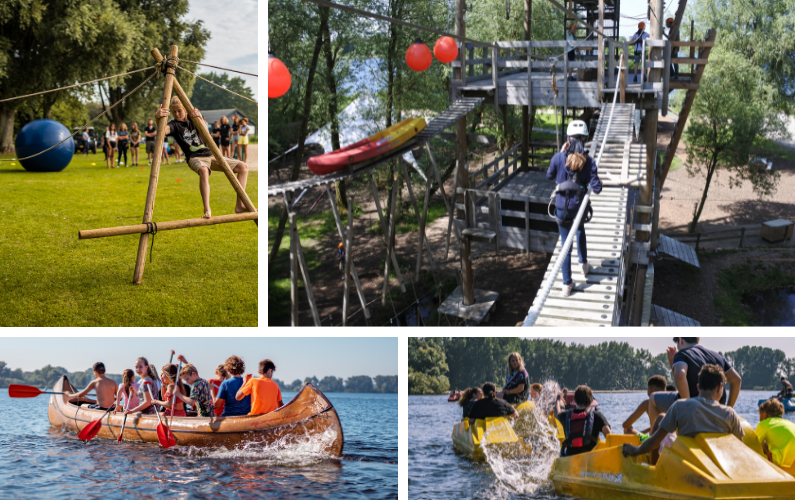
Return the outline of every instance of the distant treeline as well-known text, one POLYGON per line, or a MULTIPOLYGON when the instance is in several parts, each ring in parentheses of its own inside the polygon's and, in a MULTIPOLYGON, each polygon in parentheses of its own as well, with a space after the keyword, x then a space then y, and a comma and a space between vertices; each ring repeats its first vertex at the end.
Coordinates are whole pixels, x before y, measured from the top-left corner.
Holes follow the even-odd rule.
MULTIPOLYGON (((297 391, 306 382, 310 382, 324 392, 375 393, 397 393, 397 376, 380 376, 373 377, 363 375, 359 376, 353 376, 346 379, 328 376, 320 380, 313 376, 303 380, 297 379, 287 385, 282 380, 274 379, 283 391, 297 391)), ((93 378, 93 372, 91 368, 81 372, 70 372, 62 367, 55 367, 48 365, 40 369, 30 372, 25 372, 20 369, 10 370, 5 361, 0 361, 0 388, 6 388, 11 384, 20 384, 31 385, 42 388, 52 388, 57 381, 62 375, 66 375, 74 386, 81 389, 87 385, 93 378)), ((122 380, 122 375, 106 373, 107 377, 113 379, 119 384, 122 380)))
MULTIPOLYGON (((500 385, 506 382, 507 358, 512 351, 522 354, 531 382, 541 382, 550 379, 570 388, 585 384, 596 390, 622 390, 645 389, 649 376, 660 374, 672 383, 672 376, 665 352, 654 355, 647 350, 634 348, 626 342, 611 341, 589 346, 546 339, 521 339, 513 337, 455 337, 451 338, 409 338, 409 394, 439 394, 448 390, 460 390, 490 381, 500 385)), ((742 389, 772 390, 778 388, 778 378, 782 375, 795 378, 795 358, 787 358, 783 351, 762 347, 746 346, 734 351, 722 353, 743 378, 742 389)))

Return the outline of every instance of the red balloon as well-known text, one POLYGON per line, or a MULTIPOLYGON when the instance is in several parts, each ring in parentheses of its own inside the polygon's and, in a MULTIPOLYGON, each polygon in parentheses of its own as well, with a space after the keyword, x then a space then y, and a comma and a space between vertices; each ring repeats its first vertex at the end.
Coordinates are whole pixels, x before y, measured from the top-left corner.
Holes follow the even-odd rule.
POLYGON ((434 46, 434 56, 442 63, 446 64, 455 60, 458 55, 458 48, 454 39, 448 36, 443 36, 437 40, 434 46))
POLYGON ((431 66, 432 60, 431 50, 418 38, 408 49, 406 53, 406 61, 409 67, 415 71, 420 72, 427 70, 431 66))
POLYGON ((273 54, 269 54, 268 59, 268 98, 278 98, 285 94, 289 89, 291 85, 291 76, 286 66, 277 58, 273 54))

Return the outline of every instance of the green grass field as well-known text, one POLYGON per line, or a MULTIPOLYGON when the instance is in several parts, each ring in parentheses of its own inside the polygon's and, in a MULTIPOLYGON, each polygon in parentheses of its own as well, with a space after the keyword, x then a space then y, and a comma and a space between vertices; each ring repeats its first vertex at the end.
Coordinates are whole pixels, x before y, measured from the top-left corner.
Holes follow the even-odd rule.
MULTIPOLYGON (((258 231, 253 221, 160 232, 155 238, 152 264, 147 260, 142 285, 132 285, 139 234, 78 241, 78 230, 139 224, 143 217, 150 167, 106 169, 102 152, 86 157, 76 154, 68 168, 58 173, 32 173, 6 162, 0 163, 0 214, 3 230, 0 234, 0 326, 258 326, 258 231)), ((161 166, 154 216, 154 222, 198 218, 203 214, 197 175, 183 163, 176 164, 161 166)), ((223 174, 215 172, 210 179, 213 215, 234 213, 235 193, 223 174)), ((250 172, 246 191, 257 206, 258 172, 250 172)), ((146 156, 141 150, 141 163, 146 165, 146 156)))

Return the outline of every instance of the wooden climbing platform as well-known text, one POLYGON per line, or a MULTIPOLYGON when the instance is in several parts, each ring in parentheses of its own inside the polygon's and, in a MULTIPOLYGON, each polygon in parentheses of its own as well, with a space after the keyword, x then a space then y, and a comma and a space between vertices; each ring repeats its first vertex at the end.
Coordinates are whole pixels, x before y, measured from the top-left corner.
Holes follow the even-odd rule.
POLYGON ((680 260, 696 267, 700 267, 698 257, 694 248, 673 238, 660 234, 659 237, 659 241, 658 252, 680 260))
POLYGON ((671 327, 699 327, 701 326, 700 322, 675 312, 656 305, 652 304, 652 311, 651 326, 671 327))

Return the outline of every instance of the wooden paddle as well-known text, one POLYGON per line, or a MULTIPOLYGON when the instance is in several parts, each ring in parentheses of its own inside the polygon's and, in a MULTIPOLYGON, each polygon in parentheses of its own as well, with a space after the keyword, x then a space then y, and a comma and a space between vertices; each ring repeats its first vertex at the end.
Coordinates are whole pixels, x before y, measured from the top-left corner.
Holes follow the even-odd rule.
MULTIPOLYGON (((159 423, 156 430, 159 442, 164 448, 168 448, 172 446, 176 445, 176 440, 170 430, 163 423, 160 417, 159 413, 155 408, 155 412, 158 419, 159 423)), ((154 398, 150 387, 147 384, 146 388, 149 393, 153 401, 154 398)))
POLYGON ((117 439, 118 442, 121 442, 122 440, 125 427, 126 423, 127 415, 129 414, 125 414, 124 416, 122 428, 118 438, 117 439))
POLYGON ((78 435, 81 440, 86 441, 93 439, 97 435, 100 430, 102 425, 101 420, 115 407, 115 403, 110 406, 100 418, 100 419, 90 422, 87 426, 82 429, 78 435))
POLYGON ((9 396, 13 398, 28 398, 35 397, 42 394, 53 395, 60 395, 73 394, 71 393, 57 392, 43 391, 33 386, 13 384, 9 385, 9 396))
POLYGON ((169 423, 169 428, 173 421, 175 410, 175 404, 177 396, 177 392, 180 387, 180 374, 182 363, 181 359, 178 366, 176 378, 174 385, 174 393, 172 397, 171 415, 171 419, 169 423))

